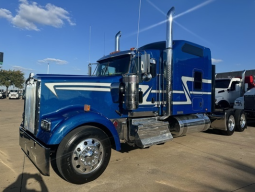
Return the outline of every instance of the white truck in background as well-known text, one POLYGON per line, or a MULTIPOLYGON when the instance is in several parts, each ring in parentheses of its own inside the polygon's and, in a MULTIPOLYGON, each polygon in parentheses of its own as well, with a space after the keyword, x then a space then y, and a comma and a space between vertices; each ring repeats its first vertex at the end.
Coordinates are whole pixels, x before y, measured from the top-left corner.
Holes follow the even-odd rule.
POLYGON ((2 89, 0 89, 0 98, 2 99, 6 98, 6 92, 2 89))
POLYGON ((20 95, 21 96, 19 92, 19 90, 10 90, 9 97, 9 99, 20 99, 20 95))
POLYGON ((245 72, 247 71, 243 71, 242 76, 243 77, 228 78, 216 79, 215 82, 215 104, 216 108, 224 109, 228 108, 232 108, 236 99, 243 96, 246 91, 254 87, 253 78, 252 76, 246 76, 245 78, 245 72))
POLYGON ((216 108, 223 108, 223 109, 232 107, 234 103, 235 99, 241 96, 240 94, 241 84, 241 79, 239 78, 231 78, 233 79, 227 78, 223 78, 225 79, 216 79, 215 82, 215 102, 216 108))

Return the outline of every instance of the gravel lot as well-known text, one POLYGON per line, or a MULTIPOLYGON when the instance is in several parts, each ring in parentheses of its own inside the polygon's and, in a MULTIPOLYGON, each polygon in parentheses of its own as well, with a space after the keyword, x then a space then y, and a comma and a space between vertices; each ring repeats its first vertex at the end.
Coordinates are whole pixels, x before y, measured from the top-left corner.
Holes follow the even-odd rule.
POLYGON ((105 172, 95 181, 82 185, 74 185, 67 182, 61 178, 51 169, 51 177, 42 176, 21 150, 19 146, 18 135, 18 130, 23 109, 23 100, 18 100, 0 99, 0 191, 48 191, 52 192, 63 191, 74 191, 78 192, 91 191, 95 192, 104 191, 128 192, 133 191, 157 192, 184 191, 222 191, 255 192, 255 122, 249 122, 249 128, 242 133, 235 132, 233 136, 226 136, 217 134, 214 132, 204 133, 200 132, 177 138, 163 145, 159 145, 153 146, 147 149, 136 149, 123 145, 121 152, 112 151, 112 156, 109 164, 105 172))

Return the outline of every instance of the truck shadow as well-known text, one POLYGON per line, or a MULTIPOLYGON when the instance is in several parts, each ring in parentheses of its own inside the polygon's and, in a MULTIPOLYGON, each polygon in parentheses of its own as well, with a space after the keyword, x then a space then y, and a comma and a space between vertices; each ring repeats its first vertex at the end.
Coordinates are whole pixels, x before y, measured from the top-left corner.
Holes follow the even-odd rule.
POLYGON ((48 189, 46 185, 43 180, 43 179, 40 174, 33 174, 27 173, 23 173, 19 175, 15 182, 11 184, 6 188, 2 191, 5 192, 20 191, 31 192, 35 192, 39 191, 48 192, 48 189), (28 186, 35 183, 37 183, 40 185, 40 189, 28 189, 27 186, 28 186))
POLYGON ((140 149, 138 147, 134 147, 129 145, 125 143, 121 143, 121 148, 120 152, 123 153, 127 153, 133 150, 140 149))
MULTIPOLYGON (((220 155, 215 155, 207 158, 210 159, 215 162, 216 162, 220 165, 224 165, 226 169, 234 169, 235 174, 230 175, 228 171, 225 172, 221 170, 217 167, 215 167, 215 171, 213 172, 214 176, 220 180, 224 180, 226 184, 227 183, 231 185, 233 189, 230 191, 237 191, 241 190, 244 192, 249 192, 254 191, 254 186, 255 184, 254 179, 255 171, 255 167, 251 164, 246 163, 240 156, 240 158, 235 160, 232 158, 225 157, 220 155)), ((221 189, 215 186, 215 189, 219 191, 225 191, 221 189)), ((210 188, 213 186, 209 186, 210 188)))
POLYGON ((250 119, 247 121, 247 125, 250 127, 255 127, 255 119, 250 119))
MULTIPOLYGON (((203 132, 209 134, 210 134, 225 135, 223 131, 215 129, 209 129, 203 132)), ((253 128, 255 128, 255 119, 248 119, 247 122, 247 126, 253 128)))

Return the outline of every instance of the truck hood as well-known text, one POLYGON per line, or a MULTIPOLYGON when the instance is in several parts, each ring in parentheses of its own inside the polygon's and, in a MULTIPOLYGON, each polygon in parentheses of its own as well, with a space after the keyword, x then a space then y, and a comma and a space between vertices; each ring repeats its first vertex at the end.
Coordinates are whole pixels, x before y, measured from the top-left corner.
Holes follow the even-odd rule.
POLYGON ((44 85, 56 96, 58 96, 58 92, 62 90, 84 91, 94 91, 105 92, 110 90, 112 82, 113 83, 120 83, 122 78, 122 76, 97 76, 77 75, 72 75, 44 74, 37 74, 34 78, 41 81, 43 86, 44 85))
POLYGON ((244 95, 255 95, 255 88, 251 88, 253 89, 248 90, 244 95))
POLYGON ((42 75, 40 74, 33 77, 40 82, 41 89, 40 90, 40 114, 44 115, 57 113, 63 110, 65 111, 72 108, 71 112, 74 108, 79 109, 83 109, 84 105, 86 104, 91 106, 91 110, 98 112, 110 119, 118 116, 118 114, 114 111, 118 109, 119 103, 114 102, 113 96, 114 96, 113 92, 116 93, 113 89, 118 89, 118 85, 122 80, 122 76, 109 76, 105 77, 101 76, 96 77, 94 76, 68 75, 42 75))

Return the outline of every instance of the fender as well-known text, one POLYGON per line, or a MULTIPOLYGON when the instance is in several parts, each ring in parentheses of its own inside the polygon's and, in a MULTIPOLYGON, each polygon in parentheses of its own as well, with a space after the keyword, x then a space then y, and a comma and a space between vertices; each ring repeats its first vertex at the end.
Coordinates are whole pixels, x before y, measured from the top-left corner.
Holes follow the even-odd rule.
POLYGON ((225 99, 223 98, 225 97, 220 96, 216 96, 215 99, 215 103, 217 106, 219 102, 225 99))
POLYGON ((100 124, 107 128, 111 133, 114 139, 115 144, 116 148, 119 152, 120 148, 121 150, 119 137, 117 131, 114 126, 112 122, 107 118, 100 114, 94 111, 87 112, 83 111, 79 111, 74 115, 66 118, 60 123, 59 123, 57 127, 55 127, 47 143, 48 145, 52 145, 59 144, 66 135, 71 131, 77 127, 84 124, 95 123, 100 124))

